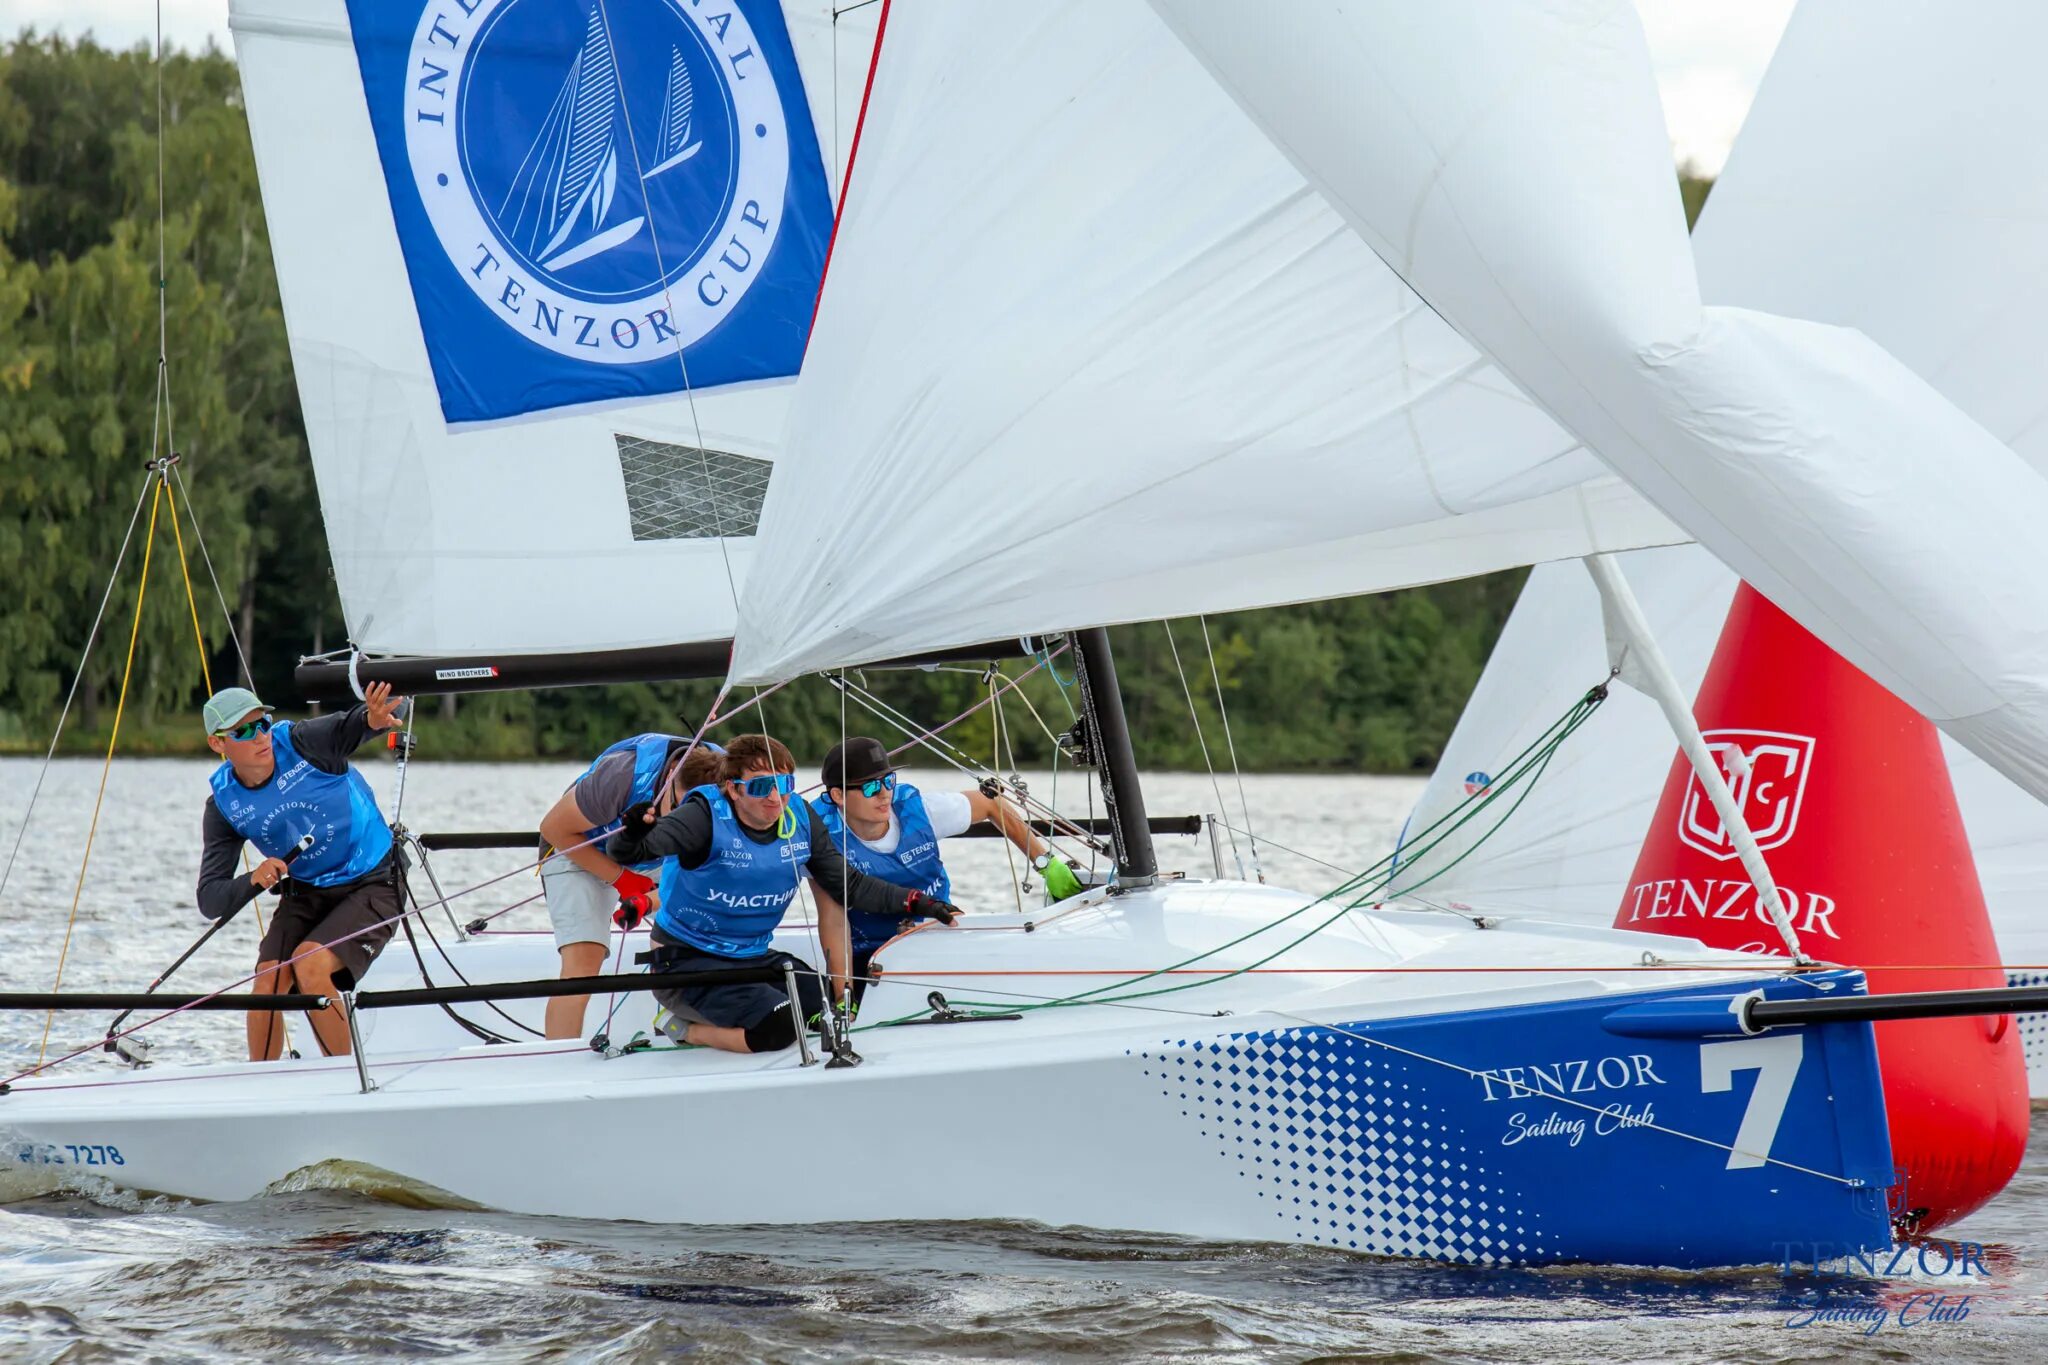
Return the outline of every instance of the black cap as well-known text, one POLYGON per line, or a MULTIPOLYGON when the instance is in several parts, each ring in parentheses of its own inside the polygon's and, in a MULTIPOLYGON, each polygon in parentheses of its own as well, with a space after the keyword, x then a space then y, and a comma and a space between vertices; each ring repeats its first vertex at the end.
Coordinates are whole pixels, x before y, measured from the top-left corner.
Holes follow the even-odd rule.
POLYGON ((893 764, 885 747, 879 740, 859 735, 834 746, 824 759, 820 775, 826 788, 844 788, 882 775, 893 770, 893 764))

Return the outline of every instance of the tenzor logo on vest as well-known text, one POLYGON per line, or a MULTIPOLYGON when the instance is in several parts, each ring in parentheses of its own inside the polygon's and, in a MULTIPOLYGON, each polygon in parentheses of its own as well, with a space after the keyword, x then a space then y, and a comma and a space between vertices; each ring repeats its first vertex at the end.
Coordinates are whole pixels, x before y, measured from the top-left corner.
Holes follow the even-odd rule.
POLYGON ((508 416, 550 406, 713 385, 796 373, 830 226, 830 207, 808 104, 777 4, 734 0, 349 0, 358 54, 408 272, 449 421, 508 416))
MULTIPOLYGON (((1701 732, 1716 759, 1737 806, 1762 851, 1786 844, 1796 830, 1801 802, 1814 756, 1815 740, 1809 736, 1756 730, 1720 729, 1701 732)), ((1678 835, 1685 844, 1720 861, 1737 857, 1737 849, 1695 772, 1690 775, 1680 809, 1678 835)))

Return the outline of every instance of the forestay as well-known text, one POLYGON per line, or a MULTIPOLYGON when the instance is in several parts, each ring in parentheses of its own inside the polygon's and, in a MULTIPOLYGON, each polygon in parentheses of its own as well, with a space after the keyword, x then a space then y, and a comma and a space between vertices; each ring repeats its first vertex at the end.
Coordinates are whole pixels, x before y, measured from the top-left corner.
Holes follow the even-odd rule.
MULTIPOLYGON (((1549 4, 1454 0, 1427 8, 1305 0, 1279 11, 1195 0, 1155 0, 1204 63, 1408 282, 1635 487, 1818 636, 2037 796, 2048 791, 2048 566, 2031 545, 2048 516, 2048 482, 1924 380, 1860 332, 1700 301, 1645 45, 1632 6, 1612 0, 1549 4)), ((2009 51, 2024 39, 1992 22, 1989 49, 2009 51)))
MULTIPOLYGON (((1913 3, 1805 0, 1786 33, 1731 159, 1693 236, 1705 296, 1859 327, 2037 468, 2048 467, 2048 435, 2039 370, 2048 335, 2048 114, 2030 100, 2032 56, 2048 38, 2048 13, 2033 7, 1976 6, 1937 12, 1913 3)), ((1424 894, 1608 923, 1632 867, 1674 751, 1668 729, 1648 700, 1618 688, 1597 718, 1555 757, 1537 791, 1508 824, 1424 894)), ((1576 565, 1535 570, 1412 822, 1419 828, 1465 799, 1465 789, 1522 746, 1606 668, 1597 595, 1576 565)), ((2048 810, 1951 739, 1944 746, 1981 881, 2007 961, 2039 961, 2048 948, 2048 810)), ((1698 686, 1732 596, 1736 576, 1703 550, 1686 546, 1623 556, 1624 569, 1683 683, 1698 686)))
POLYGON ((1395 277, 1256 129, 1140 2, 1072 0, 1028 7, 989 3, 897 4, 890 16, 787 444, 805 472, 770 489, 735 652, 735 678, 763 678, 1005 635, 1322 598, 1448 578, 1599 549, 1671 542, 1678 533, 1611 478, 1395 277))
POLYGON ((799 339, 808 323, 830 205, 870 61, 877 7, 834 18, 829 0, 736 4, 757 37, 784 24, 800 76, 777 87, 808 119, 775 120, 769 104, 743 122, 733 74, 762 75, 722 16, 736 7, 611 3, 602 33, 593 8, 507 0, 465 6, 381 5, 369 13, 405 28, 396 51, 356 45, 345 0, 233 0, 231 19, 316 480, 350 639, 365 651, 425 654, 594 650, 727 638, 794 381, 781 379, 690 396, 684 365, 703 356, 702 375, 727 378, 750 362, 719 342, 734 312, 684 320, 693 302, 737 281, 701 283, 727 256, 767 272, 781 253, 817 250, 807 284, 761 282, 744 305, 799 339), (754 259, 769 233, 751 226, 755 143, 781 147, 793 205, 805 162, 827 221, 787 227, 754 259), (371 107, 394 128, 460 118, 469 139, 452 174, 394 144, 380 160, 371 107), (400 200, 432 191, 481 223, 474 245, 400 200), (467 402, 526 412, 515 419, 450 426, 467 402), (391 88, 366 93, 363 70, 410 61, 391 88), (601 341, 615 353, 583 366, 580 340, 601 341), (618 305, 574 301, 610 287, 618 305), (659 298, 628 317, 623 300, 659 298), (725 227, 751 234, 734 249, 725 227), (633 282, 643 266, 668 276, 633 282))

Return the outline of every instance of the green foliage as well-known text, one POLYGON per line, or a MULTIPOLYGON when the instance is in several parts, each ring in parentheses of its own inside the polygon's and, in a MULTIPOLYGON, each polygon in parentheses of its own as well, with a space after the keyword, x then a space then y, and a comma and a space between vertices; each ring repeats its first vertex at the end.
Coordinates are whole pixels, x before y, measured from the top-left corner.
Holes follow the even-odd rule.
MULTIPOLYGON (((237 75, 222 53, 172 54, 162 66, 164 118, 159 149, 156 66, 143 48, 123 52, 29 33, 0 50, 0 584, 0 747, 39 748, 55 719, 154 453, 175 449, 228 604, 251 645, 255 687, 274 702, 292 699, 290 668, 299 652, 343 644, 237 75), (165 305, 172 423, 157 429, 158 299, 165 305), (162 157, 164 279, 158 291, 158 154, 162 157)), ((1196 720, 1218 767, 1228 764, 1218 686, 1242 765, 1254 769, 1421 771, 1433 765, 1518 590, 1520 573, 1363 598, 1226 616, 1207 623, 1215 670, 1198 621, 1121 627, 1112 632, 1135 743, 1147 766, 1201 768, 1196 720)), ((421 733, 431 756, 584 757, 627 732, 694 729, 716 694, 706 682, 471 696, 423 703, 421 733)), ((195 719, 201 671, 165 506, 158 531, 122 746, 132 752, 200 745, 195 719)), ((140 525, 83 679, 71 740, 78 748, 105 743, 142 565, 140 525)), ((1003 708, 999 767, 1049 764, 1055 733, 1072 724, 1069 660, 1035 674, 1003 708)), ((956 670, 868 672, 863 685, 922 724, 938 724, 988 695, 984 676, 956 670)), ((828 683, 810 678, 768 697, 760 714, 809 767, 840 734, 842 698, 828 683)), ((188 523, 184 527, 215 685, 232 680, 236 660, 188 523)), ((997 712, 987 707, 947 731, 947 739, 982 762, 998 759, 997 712)), ((848 727, 897 738, 890 728, 848 705, 848 727)), ((1685 182, 1689 217, 1704 199, 1706 181, 1685 182)))

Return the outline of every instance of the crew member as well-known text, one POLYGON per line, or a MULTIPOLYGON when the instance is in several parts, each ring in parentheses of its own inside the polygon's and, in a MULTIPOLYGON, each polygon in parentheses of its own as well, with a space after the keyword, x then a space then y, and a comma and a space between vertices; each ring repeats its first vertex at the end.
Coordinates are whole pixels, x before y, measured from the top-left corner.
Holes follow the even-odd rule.
MULTIPOLYGON (((653 732, 626 738, 606 748, 555 802, 541 820, 543 889, 561 962, 561 978, 596 976, 603 967, 613 910, 624 899, 654 891, 656 864, 626 868, 606 854, 603 842, 619 829, 626 809, 650 802, 657 815, 667 815, 693 787, 719 781, 724 751, 716 745, 653 732)), ((588 995, 551 997, 545 1008, 545 1034, 552 1040, 580 1036, 588 995)))
MULTIPOLYGON (((259 947, 253 992, 336 995, 338 971, 358 981, 390 938, 402 908, 402 881, 390 830, 366 781, 350 764, 350 756, 373 734, 391 729, 404 698, 393 697, 388 683, 370 684, 364 702, 346 711, 306 721, 272 723, 270 710, 247 688, 231 687, 215 693, 203 706, 209 747, 225 759, 210 777, 212 792, 202 808, 204 842, 197 892, 198 908, 211 920, 232 916, 257 895, 282 883, 282 896, 259 947), (238 876, 234 870, 245 840, 265 856, 252 872, 238 876), (285 860, 307 833, 314 839, 287 864, 285 860)), ((274 1012, 251 1012, 246 1016, 250 1059, 269 1060, 280 1056, 283 1032, 274 1012)), ((337 1003, 309 1015, 316 1038, 328 1056, 350 1052, 349 1029, 337 1003)))
MULTIPOLYGON (((824 1007, 825 993, 814 969, 797 957, 769 949, 773 933, 806 873, 846 905, 885 917, 930 917, 951 923, 957 908, 923 891, 879 881, 848 865, 807 806, 793 802, 794 762, 784 745, 764 735, 747 735, 729 743, 720 785, 696 788, 671 814, 657 818, 652 808, 634 807, 606 849, 613 859, 627 865, 665 857, 652 929, 656 972, 725 970, 740 967, 796 967, 799 999, 794 1013, 782 983, 695 986, 655 992, 667 1018, 661 1029, 684 1042, 745 1054, 786 1048, 824 1007)), ((629 927, 638 920, 636 903, 623 903, 615 918, 629 927)))
MULTIPOLYGON (((1079 893, 1084 887, 1069 865, 1032 832, 1028 822, 1009 801, 979 791, 921 793, 916 787, 900 782, 885 746, 878 739, 859 735, 834 746, 821 767, 824 791, 811 802, 830 839, 858 869, 880 879, 913 886, 942 901, 950 898, 950 885, 938 841, 962 834, 977 821, 990 821, 1029 859, 1055 902, 1079 893)), ((844 990, 850 955, 855 1003, 864 990, 874 952, 906 927, 902 916, 879 916, 856 909, 850 914, 822 888, 817 888, 820 933, 836 993, 844 990)))

